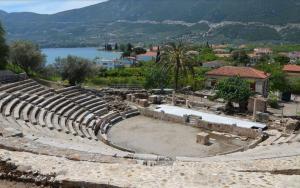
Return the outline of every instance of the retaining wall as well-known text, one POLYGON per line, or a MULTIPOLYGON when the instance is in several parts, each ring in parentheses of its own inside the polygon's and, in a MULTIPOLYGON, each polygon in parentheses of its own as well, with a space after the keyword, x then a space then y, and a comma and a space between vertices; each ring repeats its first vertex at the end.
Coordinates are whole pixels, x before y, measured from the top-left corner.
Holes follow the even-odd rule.
POLYGON ((201 120, 201 118, 196 116, 188 116, 182 117, 169 114, 162 112, 157 112, 149 109, 143 108, 139 108, 140 113, 145 116, 148 117, 165 121, 176 123, 186 124, 200 128, 212 131, 222 132, 231 134, 239 136, 244 136, 253 139, 255 139, 262 136, 262 132, 258 130, 246 128, 238 127, 235 125, 220 124, 208 122, 201 120))

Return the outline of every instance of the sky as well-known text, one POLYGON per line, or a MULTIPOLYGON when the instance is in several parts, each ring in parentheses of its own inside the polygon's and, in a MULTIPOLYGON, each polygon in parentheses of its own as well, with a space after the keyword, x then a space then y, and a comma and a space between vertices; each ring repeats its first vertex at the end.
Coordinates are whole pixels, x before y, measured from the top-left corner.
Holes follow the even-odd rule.
POLYGON ((0 0, 0 10, 3 10, 7 12, 33 12, 43 14, 51 14, 67 10, 84 7, 106 1, 108 0, 0 0))

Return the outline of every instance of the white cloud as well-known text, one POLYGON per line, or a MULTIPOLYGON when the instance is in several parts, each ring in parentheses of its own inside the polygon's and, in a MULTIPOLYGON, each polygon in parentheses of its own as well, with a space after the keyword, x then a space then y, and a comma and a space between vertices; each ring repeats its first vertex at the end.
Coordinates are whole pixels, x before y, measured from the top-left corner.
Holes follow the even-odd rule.
POLYGON ((72 9, 80 8, 91 5, 106 1, 107 0, 49 0, 45 1, 39 0, 0 0, 0 9, 9 12, 32 12, 44 14, 50 14, 59 12, 72 9))

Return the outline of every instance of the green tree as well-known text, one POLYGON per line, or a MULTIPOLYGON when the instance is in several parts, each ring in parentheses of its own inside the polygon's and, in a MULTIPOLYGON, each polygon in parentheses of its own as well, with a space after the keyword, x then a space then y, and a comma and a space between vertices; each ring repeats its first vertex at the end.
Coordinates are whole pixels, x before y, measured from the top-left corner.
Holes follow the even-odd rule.
POLYGON ((281 64, 282 65, 288 64, 290 62, 290 58, 286 56, 282 55, 276 55, 278 56, 274 57, 275 62, 277 62, 281 64))
POLYGON ((147 67, 144 71, 145 81, 145 85, 144 83, 145 88, 155 88, 162 89, 168 86, 170 81, 170 74, 167 73, 166 69, 160 65, 158 64, 154 64, 154 65, 147 67))
POLYGON ((287 80, 287 75, 285 74, 283 70, 283 66, 279 63, 269 63, 263 62, 257 64, 256 67, 258 69, 268 73, 271 74, 270 79, 270 86, 269 86, 271 91, 278 91, 285 92, 289 91, 291 87, 288 78, 287 80))
POLYGON ((60 58, 56 59, 56 61, 55 65, 57 69, 60 73, 63 80, 68 80, 69 84, 72 85, 76 85, 81 83, 85 81, 87 77, 91 75, 94 70, 94 64, 90 61, 86 59, 74 56, 69 56, 66 58, 60 58))
POLYGON ((174 84, 175 90, 179 90, 179 84, 178 86, 179 81, 179 77, 182 76, 187 77, 189 72, 190 73, 194 76, 193 59, 194 58, 192 55, 188 54, 189 49, 186 45, 181 42, 177 43, 171 43, 163 47, 162 52, 160 56, 160 62, 167 71, 173 73, 174 77, 174 84))
POLYGON ((244 65, 244 66, 248 64, 250 61, 250 59, 245 50, 236 50, 238 51, 233 51, 232 54, 232 60, 235 62, 233 63, 244 65))
POLYGON ((5 69, 7 63, 8 53, 9 52, 8 47, 6 44, 4 34, 5 36, 5 32, 0 22, 0 69, 5 69))
POLYGON ((217 87, 217 97, 222 98, 226 101, 227 101, 226 110, 230 112, 232 112, 232 102, 234 102, 239 103, 240 111, 244 112, 245 111, 247 102, 250 96, 253 94, 250 89, 250 84, 246 81, 242 79, 239 77, 230 77, 232 78, 227 78, 218 82, 217 87))
POLYGON ((45 56, 46 55, 42 54, 41 50, 38 45, 28 41, 16 41, 10 45, 10 49, 9 58, 10 62, 14 65, 16 65, 23 69, 28 75, 30 75, 34 72, 41 70, 45 65, 45 56))

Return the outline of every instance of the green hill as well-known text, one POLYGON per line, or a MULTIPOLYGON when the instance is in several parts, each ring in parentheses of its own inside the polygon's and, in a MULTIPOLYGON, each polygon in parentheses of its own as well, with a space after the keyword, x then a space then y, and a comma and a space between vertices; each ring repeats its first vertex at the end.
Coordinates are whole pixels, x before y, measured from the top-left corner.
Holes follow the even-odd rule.
POLYGON ((31 13, 10 13, 0 12, 0 17, 7 31, 9 40, 26 39, 34 40, 44 46, 75 46, 98 45, 104 42, 126 41, 137 42, 155 42, 178 39, 183 39, 195 42, 209 41, 216 42, 300 42, 300 20, 300 0, 186 0, 111 0, 106 2, 79 9, 72 10, 50 15, 43 15, 31 13))

